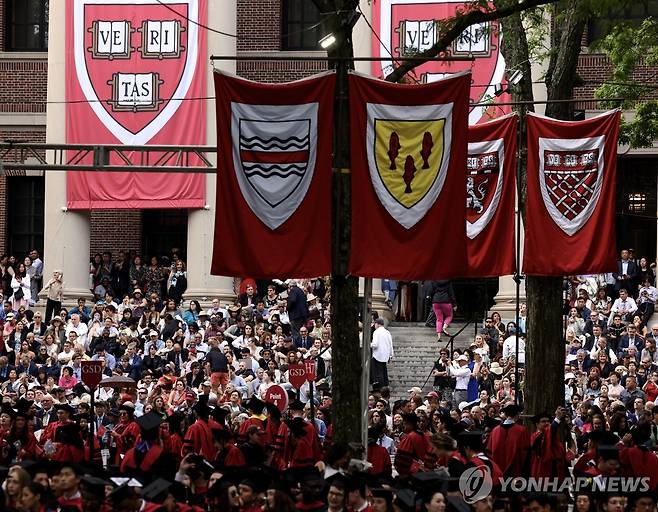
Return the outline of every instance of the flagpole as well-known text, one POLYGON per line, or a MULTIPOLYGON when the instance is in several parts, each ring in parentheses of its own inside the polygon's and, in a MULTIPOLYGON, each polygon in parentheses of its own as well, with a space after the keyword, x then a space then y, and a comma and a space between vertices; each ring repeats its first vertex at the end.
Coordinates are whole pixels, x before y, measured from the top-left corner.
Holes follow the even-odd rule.
POLYGON ((361 397, 362 419, 361 441, 364 448, 362 456, 363 460, 367 460, 368 434, 368 401, 370 382, 370 374, 371 352, 370 344, 372 339, 371 326, 371 318, 372 282, 372 278, 364 278, 364 299, 362 325, 362 342, 361 363, 362 367, 361 382, 361 397))
POLYGON ((516 177, 517 198, 516 205, 516 227, 515 231, 516 241, 516 259, 514 280, 516 285, 515 308, 516 319, 515 348, 515 367, 514 371, 515 379, 514 385, 515 395, 515 404, 520 405, 519 380, 519 358, 520 334, 520 287, 522 279, 521 272, 521 208, 522 204, 521 199, 521 182, 522 158, 524 150, 523 141, 523 133, 526 111, 526 104, 519 104, 519 115, 517 160, 516 177))

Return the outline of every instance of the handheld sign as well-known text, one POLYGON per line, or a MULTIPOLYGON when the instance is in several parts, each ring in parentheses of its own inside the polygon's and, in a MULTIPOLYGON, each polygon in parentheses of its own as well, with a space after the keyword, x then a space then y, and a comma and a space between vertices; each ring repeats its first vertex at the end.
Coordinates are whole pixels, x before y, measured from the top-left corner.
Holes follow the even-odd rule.
POLYGON ((278 385, 274 385, 267 389, 265 396, 265 402, 270 403, 274 405, 283 413, 288 405, 288 397, 287 393, 284 388, 278 385))
POLYGON ((288 368, 288 372, 289 380, 290 384, 295 388, 299 390, 307 379, 306 376, 306 370, 305 365, 301 364, 291 364, 288 368))
POLYGON ((99 384, 102 378, 103 374, 103 366, 101 361, 81 361, 81 370, 82 380, 92 391, 99 384))
POLYGON ((307 360, 304 364, 305 366, 306 380, 310 382, 314 382, 317 377, 317 362, 314 360, 307 360))

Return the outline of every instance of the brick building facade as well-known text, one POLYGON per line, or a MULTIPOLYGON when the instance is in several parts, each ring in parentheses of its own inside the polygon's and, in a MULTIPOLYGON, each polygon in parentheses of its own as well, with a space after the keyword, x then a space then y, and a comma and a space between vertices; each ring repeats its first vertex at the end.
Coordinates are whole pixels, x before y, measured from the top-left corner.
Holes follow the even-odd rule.
MULTIPOLYGON (((38 10, 49 2, 42 0, 0 0, 0 140, 9 141, 45 142, 47 69, 47 16, 38 10), (20 34, 27 27, 31 29, 27 37, 20 34), (33 6, 31 13, 22 9, 24 5, 33 6)), ((316 43, 322 34, 318 13, 314 12, 308 0, 236 0, 236 55, 246 57, 236 62, 235 72, 246 78, 261 81, 286 81, 298 79, 326 69, 326 61, 269 61, 247 60, 247 57, 302 55, 306 57, 323 56, 316 43)), ((90 254, 107 250, 129 249, 146 254, 165 250, 167 242, 184 247, 187 211, 154 212, 126 210, 93 211, 91 217, 90 254), (169 241, 158 228, 159 224, 169 226, 174 234, 169 241)), ((10 251, 19 253, 29 246, 43 244, 43 208, 36 204, 44 198, 44 176, 0 176, 0 253, 10 251)), ((656 180, 652 162, 653 156, 640 151, 633 166, 647 168, 642 180, 653 174, 650 187, 641 183, 623 192, 619 207, 625 211, 629 209, 626 199, 633 197, 644 204, 644 211, 637 204, 638 212, 656 210, 656 180)), ((575 90, 575 98, 589 98, 610 69, 604 56, 584 53, 580 56, 579 73, 585 84, 575 90)), ((624 243, 638 246, 645 245, 655 258, 656 231, 654 218, 651 240, 645 240, 643 228, 624 243)), ((639 67, 638 78, 651 78, 657 73, 655 68, 639 67)), ((209 25, 217 25, 217 20, 209 19, 209 25)), ((581 108, 593 108, 593 105, 583 104, 581 108)))

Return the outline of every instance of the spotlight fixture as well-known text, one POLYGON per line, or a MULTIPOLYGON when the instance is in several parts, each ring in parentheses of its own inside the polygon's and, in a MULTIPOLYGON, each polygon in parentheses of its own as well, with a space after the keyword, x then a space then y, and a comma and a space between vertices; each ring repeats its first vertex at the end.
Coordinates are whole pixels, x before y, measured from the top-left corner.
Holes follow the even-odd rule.
POLYGON ((322 48, 326 50, 333 46, 336 42, 336 37, 331 33, 330 33, 321 39, 320 39, 319 43, 322 48))

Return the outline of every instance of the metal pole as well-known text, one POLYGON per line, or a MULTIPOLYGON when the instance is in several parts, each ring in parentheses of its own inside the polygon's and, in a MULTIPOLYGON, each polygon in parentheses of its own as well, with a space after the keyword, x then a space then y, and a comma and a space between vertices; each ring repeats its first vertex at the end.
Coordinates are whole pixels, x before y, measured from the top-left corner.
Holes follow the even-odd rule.
POLYGON ((364 300, 362 326, 363 325, 362 335, 361 366, 362 364, 361 383, 361 403, 363 415, 361 437, 363 449, 363 460, 367 460, 368 432, 368 400, 370 384, 370 372, 371 350, 370 345, 372 336, 370 323, 371 323, 372 280, 372 278, 364 278, 364 300))
POLYGON ((90 445, 89 452, 89 460, 93 465, 94 459, 94 452, 95 442, 94 444, 95 436, 94 437, 95 429, 96 418, 95 413, 95 391, 92 387, 91 391, 90 408, 89 440, 90 445))
POLYGON ((349 56, 349 57, 310 56, 297 56, 293 55, 285 56, 242 55, 211 55, 209 59, 211 61, 289 61, 329 61, 362 62, 385 62, 389 61, 402 62, 406 61, 419 62, 440 62, 467 61, 472 62, 476 58, 467 56, 436 57, 432 58, 410 56, 406 57, 393 58, 389 57, 355 57, 349 56))
POLYGON ((520 332, 519 324, 520 322, 520 305, 521 263, 521 244, 520 240, 521 218, 521 171, 523 148, 523 126, 524 126, 526 106, 522 104, 519 111, 519 119, 516 179, 517 193, 515 243, 516 241, 516 269, 514 278, 516 286, 515 309, 516 316, 515 365, 514 373, 515 377, 514 389, 515 391, 515 404, 519 404, 520 399, 519 392, 519 358, 520 332))

